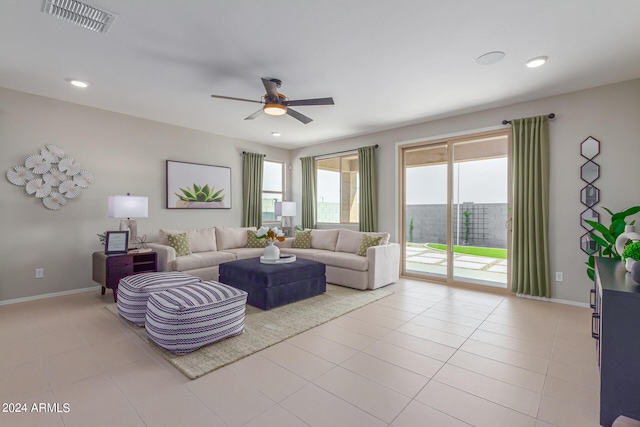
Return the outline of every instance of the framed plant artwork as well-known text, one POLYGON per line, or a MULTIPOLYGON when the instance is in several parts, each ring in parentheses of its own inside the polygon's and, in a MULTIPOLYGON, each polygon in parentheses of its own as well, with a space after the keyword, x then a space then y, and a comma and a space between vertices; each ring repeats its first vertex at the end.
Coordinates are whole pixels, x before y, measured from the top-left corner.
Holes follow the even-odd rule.
POLYGON ((218 166, 181 162, 166 160, 166 205, 167 209, 231 209, 231 168, 218 166))
POLYGON ((109 255, 116 254, 124 254, 128 253, 129 237, 129 231, 106 231, 105 250, 105 254, 109 255))

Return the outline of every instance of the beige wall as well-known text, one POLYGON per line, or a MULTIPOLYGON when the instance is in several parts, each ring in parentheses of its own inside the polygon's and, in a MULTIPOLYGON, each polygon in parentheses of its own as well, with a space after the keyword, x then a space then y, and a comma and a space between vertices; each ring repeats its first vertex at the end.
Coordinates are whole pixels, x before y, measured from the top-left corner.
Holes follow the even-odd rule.
POLYGON ((499 127, 503 119, 507 119, 554 113, 557 117, 550 123, 551 153, 550 226, 549 234, 550 248, 550 263, 553 298, 584 303, 588 302, 588 289, 593 285, 587 280, 584 263, 588 257, 579 249, 579 237, 586 232, 579 226, 579 215, 585 208, 579 201, 579 191, 585 184, 579 178, 579 168, 585 160, 579 156, 579 144, 590 135, 601 141, 601 153, 595 160, 601 167, 601 177, 595 184, 601 191, 600 203, 595 207, 605 221, 609 219, 602 206, 617 211, 640 203, 640 80, 627 82, 500 108, 492 109, 359 137, 351 138, 296 150, 292 152, 293 172, 293 197, 295 201, 301 201, 300 174, 300 157, 322 154, 378 144, 379 229, 391 232, 393 240, 397 241, 397 212, 395 203, 397 190, 397 170, 395 158, 398 143, 432 138, 499 127), (554 280, 556 271, 564 271, 564 282, 556 284, 554 280))
POLYGON ((58 145, 96 176, 96 182, 60 211, 50 211, 22 188, 13 185, 4 177, 0 186, 0 301, 23 298, 96 286, 91 279, 91 253, 103 249, 98 242, 97 233, 118 229, 119 220, 107 218, 107 195, 121 194, 144 195, 149 196, 149 218, 138 220, 138 234, 147 234, 149 241, 156 240, 159 227, 176 228, 190 228, 216 226, 240 226, 242 214, 242 150, 263 153, 271 160, 290 162, 290 151, 127 116, 0 88, 0 157, 3 174, 14 166, 23 164, 27 156, 38 153, 47 144, 58 145), (165 160, 172 160, 232 167, 232 208, 222 210, 165 210, 165 160), (35 279, 35 268, 44 268, 44 279, 35 279))

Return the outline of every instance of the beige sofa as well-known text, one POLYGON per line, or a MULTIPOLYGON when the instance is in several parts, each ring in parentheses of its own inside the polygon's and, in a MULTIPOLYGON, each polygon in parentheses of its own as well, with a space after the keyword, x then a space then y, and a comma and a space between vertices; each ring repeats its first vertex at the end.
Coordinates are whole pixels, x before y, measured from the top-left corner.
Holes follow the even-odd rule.
MULTIPOLYGON (((399 279, 400 245, 389 242, 389 233, 364 233, 345 229, 317 230, 311 230, 310 249, 292 248, 294 238, 288 238, 283 242, 277 242, 282 254, 294 254, 298 257, 325 263, 327 282, 358 289, 374 289, 393 283, 399 279), (363 234, 382 236, 381 244, 367 249, 366 257, 356 255, 362 239, 363 234)), ((256 230, 251 227, 217 227, 195 230, 159 230, 159 242, 147 244, 158 253, 158 271, 180 271, 200 277, 204 280, 218 280, 219 264, 234 260, 261 256, 264 252, 264 248, 247 248, 247 230, 256 230), (181 234, 187 232, 192 255, 176 257, 175 249, 169 246, 167 234, 181 234)))

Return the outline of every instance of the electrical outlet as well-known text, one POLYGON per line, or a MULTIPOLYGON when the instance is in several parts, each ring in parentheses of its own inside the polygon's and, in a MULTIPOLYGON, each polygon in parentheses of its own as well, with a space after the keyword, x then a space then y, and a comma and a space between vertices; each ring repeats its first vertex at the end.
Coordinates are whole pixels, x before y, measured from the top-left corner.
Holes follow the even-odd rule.
POLYGON ((555 275, 555 281, 558 282, 563 282, 563 272, 556 272, 555 275))
POLYGON ((35 276, 38 280, 39 279, 44 277, 44 269, 42 268, 39 268, 35 269, 35 276))

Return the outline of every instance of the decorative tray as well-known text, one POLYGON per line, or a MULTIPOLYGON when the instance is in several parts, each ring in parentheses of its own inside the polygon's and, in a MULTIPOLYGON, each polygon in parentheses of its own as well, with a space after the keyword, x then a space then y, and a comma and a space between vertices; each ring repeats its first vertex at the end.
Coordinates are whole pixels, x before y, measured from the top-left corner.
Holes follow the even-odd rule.
POLYGON ((279 264, 295 262, 296 260, 296 256, 294 255, 281 255, 279 259, 265 259, 263 255, 259 258, 261 263, 270 264, 279 264))

